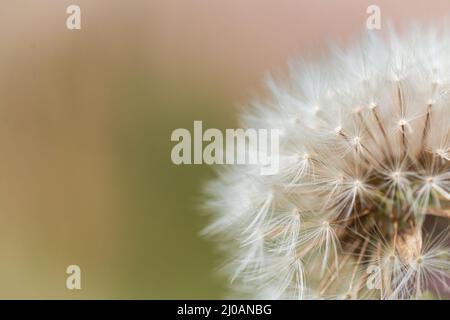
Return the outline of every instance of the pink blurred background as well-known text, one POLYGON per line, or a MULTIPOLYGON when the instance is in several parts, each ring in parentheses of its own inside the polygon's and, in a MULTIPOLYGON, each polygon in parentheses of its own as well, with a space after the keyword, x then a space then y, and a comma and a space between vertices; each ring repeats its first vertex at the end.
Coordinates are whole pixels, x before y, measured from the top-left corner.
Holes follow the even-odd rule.
POLYGON ((199 237, 198 233, 207 221, 198 208, 201 204, 201 187, 212 174, 208 167, 176 167, 170 161, 170 131, 180 127, 191 128, 193 120, 203 120, 208 127, 236 127, 237 109, 263 89, 263 77, 270 71, 284 71, 287 60, 300 56, 312 56, 322 51, 329 41, 346 44, 363 30, 367 17, 366 8, 373 3, 381 8, 382 33, 389 19, 398 27, 412 21, 431 23, 442 21, 450 11, 449 0, 412 1, 400 0, 378 1, 352 0, 128 0, 16 0, 1 2, 0 10, 0 208, 0 298, 220 298, 225 294, 227 283, 214 273, 222 258, 214 251, 214 245, 199 237), (65 268, 72 263, 80 265, 82 272, 82 290, 67 291, 65 268), (82 30, 70 31, 65 27, 66 9, 70 4, 79 4, 82 14, 82 30))

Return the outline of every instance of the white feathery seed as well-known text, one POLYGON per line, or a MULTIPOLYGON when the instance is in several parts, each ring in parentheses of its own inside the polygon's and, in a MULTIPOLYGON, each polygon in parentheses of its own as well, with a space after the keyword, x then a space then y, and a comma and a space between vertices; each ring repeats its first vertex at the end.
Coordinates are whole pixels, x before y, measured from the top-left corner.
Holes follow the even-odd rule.
POLYGON ((263 176, 255 166, 232 166, 218 170, 219 177, 206 187, 209 198, 207 204, 214 217, 204 233, 215 235, 222 247, 229 252, 230 262, 224 268, 230 278, 232 290, 251 298, 288 299, 417 299, 425 297, 448 298, 450 285, 450 244, 448 240, 450 213, 450 27, 437 30, 414 27, 402 38, 391 32, 385 41, 371 32, 349 50, 333 48, 327 57, 315 62, 297 62, 289 64, 289 77, 283 81, 270 78, 267 82, 272 98, 255 104, 242 118, 244 128, 281 128, 279 152, 280 166, 277 175, 263 176), (366 271, 371 265, 378 271, 375 289, 367 286, 371 274, 366 271))

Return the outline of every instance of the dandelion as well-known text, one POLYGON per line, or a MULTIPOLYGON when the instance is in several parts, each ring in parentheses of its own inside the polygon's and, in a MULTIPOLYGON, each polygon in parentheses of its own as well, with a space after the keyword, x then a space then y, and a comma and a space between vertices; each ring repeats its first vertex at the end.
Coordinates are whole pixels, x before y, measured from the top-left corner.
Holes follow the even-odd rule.
POLYGON ((425 295, 440 298, 450 297, 450 245, 448 238, 450 223, 450 41, 450 28, 439 31, 416 28, 402 39, 392 32, 386 42, 372 34, 365 35, 358 44, 347 50, 333 48, 326 58, 312 63, 291 63, 286 81, 268 79, 268 88, 273 98, 255 104, 242 118, 245 128, 282 128, 279 150, 280 171, 274 176, 262 176, 251 166, 224 167, 218 171, 219 177, 208 185, 208 206, 215 215, 204 233, 217 235, 223 248, 230 253, 231 261, 224 269, 229 274, 232 289, 250 297, 278 299, 420 299, 425 295), (371 265, 379 272, 376 289, 366 286, 371 265))

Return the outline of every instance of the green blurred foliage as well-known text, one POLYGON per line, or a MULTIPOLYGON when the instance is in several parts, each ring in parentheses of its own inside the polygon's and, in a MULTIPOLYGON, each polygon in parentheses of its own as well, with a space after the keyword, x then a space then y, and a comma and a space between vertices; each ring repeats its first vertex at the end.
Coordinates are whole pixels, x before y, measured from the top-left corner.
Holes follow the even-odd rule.
POLYGON ((223 296, 224 288, 223 279, 219 279, 214 271, 219 264, 220 258, 214 252, 213 244, 199 237, 200 230, 206 226, 207 218, 201 208, 203 199, 201 191, 205 182, 212 177, 212 168, 202 165, 175 166, 170 159, 171 148, 176 143, 170 141, 171 132, 177 128, 186 128, 192 131, 193 120, 203 120, 205 125, 221 128, 234 122, 226 105, 229 101, 223 98, 223 94, 214 89, 214 84, 199 83, 192 79, 193 75, 187 79, 162 79, 150 74, 141 74, 137 72, 129 75, 125 85, 121 82, 112 90, 121 96, 112 102, 114 107, 112 134, 116 145, 117 171, 120 172, 118 181, 123 199, 123 208, 122 231, 126 240, 122 244, 127 263, 124 267, 123 286, 128 291, 122 291, 121 295, 137 298, 219 298, 223 296))

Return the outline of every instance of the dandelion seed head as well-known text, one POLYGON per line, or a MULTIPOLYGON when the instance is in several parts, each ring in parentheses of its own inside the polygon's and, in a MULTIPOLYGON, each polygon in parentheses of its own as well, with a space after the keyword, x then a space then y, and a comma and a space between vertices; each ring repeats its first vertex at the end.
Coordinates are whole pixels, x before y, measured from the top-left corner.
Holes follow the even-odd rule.
POLYGON ((427 291, 437 298, 450 297, 450 243, 449 239, 450 217, 450 103, 447 98, 450 91, 450 28, 438 30, 416 28, 411 32, 398 36, 392 31, 386 42, 371 32, 348 49, 334 48, 325 58, 317 62, 290 62, 288 75, 283 79, 270 78, 267 82, 272 97, 257 104, 242 115, 243 126, 250 128, 280 128, 279 172, 272 176, 263 176, 249 166, 220 167, 217 178, 207 187, 208 205, 214 216, 205 232, 214 235, 231 258, 225 269, 236 290, 249 296, 288 299, 329 298, 344 299, 418 299, 427 291), (366 270, 375 265, 379 271, 379 288, 369 289, 366 285, 369 275, 366 270))

